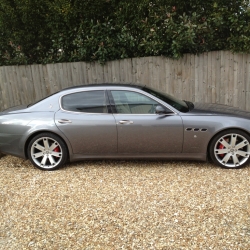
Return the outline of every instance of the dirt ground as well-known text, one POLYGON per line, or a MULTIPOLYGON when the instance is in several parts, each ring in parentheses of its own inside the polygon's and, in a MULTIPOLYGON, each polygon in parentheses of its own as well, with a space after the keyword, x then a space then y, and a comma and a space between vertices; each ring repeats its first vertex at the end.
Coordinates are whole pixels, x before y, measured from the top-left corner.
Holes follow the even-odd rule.
POLYGON ((223 250, 250 249, 250 166, 237 170, 229 170, 220 168, 210 163, 179 161, 88 161, 69 164, 59 170, 51 172, 42 171, 35 168, 27 161, 10 156, 5 156, 0 159, 0 250, 35 249, 84 249, 88 250, 103 249, 214 249, 223 250))

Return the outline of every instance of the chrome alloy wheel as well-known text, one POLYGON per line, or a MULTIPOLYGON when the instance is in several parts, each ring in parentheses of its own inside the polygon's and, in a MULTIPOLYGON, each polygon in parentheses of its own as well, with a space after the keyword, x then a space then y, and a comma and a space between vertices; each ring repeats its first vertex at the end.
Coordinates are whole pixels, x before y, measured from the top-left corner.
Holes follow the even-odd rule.
POLYGON ((32 143, 30 150, 30 155, 35 164, 41 168, 45 169, 49 169, 54 168, 60 163, 63 157, 63 151, 61 146, 55 139, 48 137, 40 137, 32 143))
POLYGON ((214 155, 218 162, 222 165, 228 168, 235 168, 240 167, 245 163, 248 161, 250 153, 250 145, 248 140, 242 135, 235 133, 230 133, 224 135, 219 138, 215 144, 214 149, 214 155))

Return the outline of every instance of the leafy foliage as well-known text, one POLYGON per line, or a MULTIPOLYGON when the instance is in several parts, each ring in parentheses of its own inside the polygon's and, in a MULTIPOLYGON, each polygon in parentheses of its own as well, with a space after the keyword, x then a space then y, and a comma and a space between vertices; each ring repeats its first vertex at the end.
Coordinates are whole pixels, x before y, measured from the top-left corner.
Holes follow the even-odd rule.
POLYGON ((0 0, 0 65, 5 65, 81 61, 89 61, 96 60, 103 62, 110 60, 132 57, 158 55, 162 55, 174 58, 179 58, 185 53, 200 53, 213 50, 229 50, 237 52, 250 52, 250 15, 249 2, 245 0, 191 0, 187 1, 179 0, 136 0, 42 0, 0 0))

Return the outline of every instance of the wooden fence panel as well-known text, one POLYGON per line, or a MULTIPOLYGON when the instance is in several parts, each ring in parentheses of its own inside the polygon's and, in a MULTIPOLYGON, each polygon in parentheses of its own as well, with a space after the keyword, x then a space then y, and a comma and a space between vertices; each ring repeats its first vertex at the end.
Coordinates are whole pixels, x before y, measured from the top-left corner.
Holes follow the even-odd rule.
MULTIPOLYGON (((1 105, 3 105, 1 109, 1 110, 7 108, 10 102, 9 100, 10 100, 8 94, 9 86, 6 79, 5 74, 6 76, 6 67, 1 67, 2 70, 1 71, 0 78, 1 76, 1 96, 2 94, 1 99, 3 104, 1 105)), ((13 103, 13 99, 11 102, 12 103, 13 103)))
POLYGON ((175 60, 163 57, 148 57, 127 59, 107 62, 105 65, 101 65, 97 62, 90 63, 82 62, 50 64, 46 65, 10 66, 6 66, 0 67, 0 110, 16 105, 31 103, 57 91, 67 87, 92 83, 141 83, 168 93, 174 95, 179 98, 199 102, 210 102, 231 105, 246 110, 250 111, 250 54, 236 54, 226 51, 214 51, 198 55, 193 55, 187 54, 179 60, 175 60))

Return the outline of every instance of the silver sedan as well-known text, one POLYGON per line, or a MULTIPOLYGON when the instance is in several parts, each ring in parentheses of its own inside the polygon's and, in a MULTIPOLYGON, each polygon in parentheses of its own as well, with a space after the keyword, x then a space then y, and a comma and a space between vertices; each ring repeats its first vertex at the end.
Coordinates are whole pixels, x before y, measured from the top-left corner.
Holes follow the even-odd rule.
POLYGON ((215 163, 224 168, 239 168, 248 164, 250 151, 250 113, 242 111, 225 105, 192 103, 187 101, 179 100, 169 95, 145 86, 126 84, 103 84, 99 85, 85 85, 65 89, 33 104, 11 108, 0 113, 0 151, 9 154, 28 159, 38 168, 44 170, 53 170, 60 167, 68 161, 73 161, 87 159, 109 159, 113 158, 126 159, 188 159, 205 161, 208 157, 215 163))

